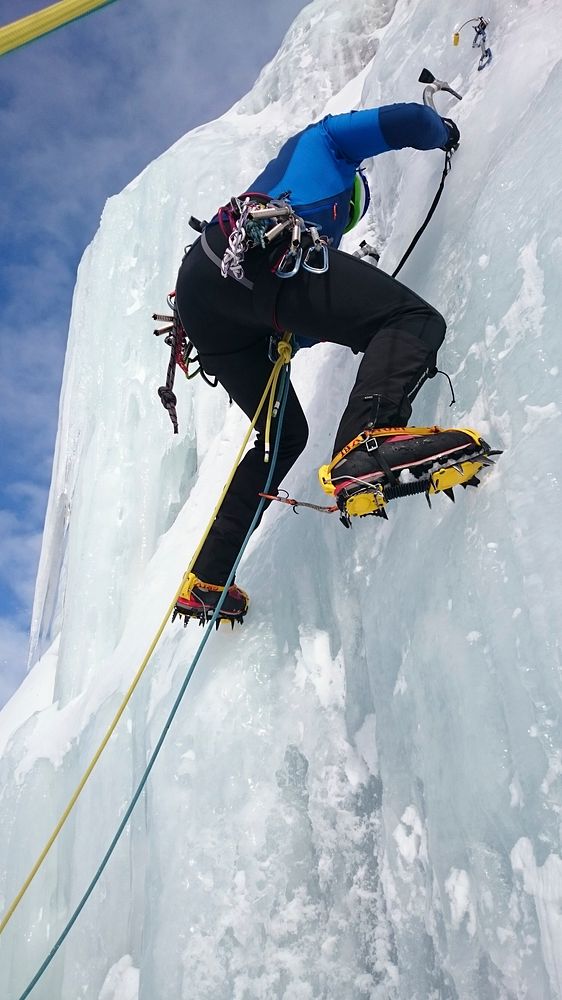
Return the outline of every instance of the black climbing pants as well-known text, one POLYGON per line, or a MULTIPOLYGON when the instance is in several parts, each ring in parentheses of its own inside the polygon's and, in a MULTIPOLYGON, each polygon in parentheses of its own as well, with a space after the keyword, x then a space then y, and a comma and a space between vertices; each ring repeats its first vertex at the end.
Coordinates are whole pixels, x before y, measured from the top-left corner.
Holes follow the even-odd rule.
MULTIPOLYGON (((413 292, 374 266, 337 250, 329 250, 329 270, 320 276, 301 269, 294 278, 282 280, 273 275, 270 267, 279 254, 257 248, 247 253, 244 265, 245 278, 254 287, 248 288, 230 277, 224 280, 216 263, 204 252, 199 239, 183 259, 177 279, 176 302, 185 331, 198 350, 205 372, 216 377, 250 419, 254 414, 273 366, 268 354, 271 333, 288 330, 318 341, 337 343, 363 354, 355 382, 335 436, 334 455, 372 421, 374 426, 405 426, 412 412, 407 396, 433 361, 445 335, 445 322, 439 313, 413 292)), ((240 463, 226 497, 193 570, 205 582, 224 584, 257 508, 268 470, 264 460, 265 409, 258 419, 256 441, 240 463)), ((295 392, 291 385, 285 412, 282 435, 271 490, 275 491, 303 449, 308 437, 307 422, 295 392)), ((210 251, 221 259, 226 243, 217 225, 211 225, 205 234, 210 251)))

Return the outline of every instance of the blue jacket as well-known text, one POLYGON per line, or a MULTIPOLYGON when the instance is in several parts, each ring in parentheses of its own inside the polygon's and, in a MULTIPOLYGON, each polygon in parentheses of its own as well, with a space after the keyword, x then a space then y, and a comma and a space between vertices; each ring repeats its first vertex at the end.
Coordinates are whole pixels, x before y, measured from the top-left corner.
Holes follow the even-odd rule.
POLYGON ((331 238, 333 246, 338 246, 348 222, 350 201, 356 171, 363 160, 387 151, 410 147, 426 150, 443 147, 448 138, 448 132, 439 115, 430 107, 414 103, 404 103, 333 116, 329 115, 290 138, 247 190, 277 197, 286 193, 297 213, 321 229, 322 234, 331 238))

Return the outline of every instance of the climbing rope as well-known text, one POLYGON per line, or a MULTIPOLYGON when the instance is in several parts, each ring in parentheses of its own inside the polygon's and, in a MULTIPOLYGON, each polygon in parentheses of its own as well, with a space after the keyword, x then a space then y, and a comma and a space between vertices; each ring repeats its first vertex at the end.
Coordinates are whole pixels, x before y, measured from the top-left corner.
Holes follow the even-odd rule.
POLYGON ((59 2, 20 19, 0 28, 0 56, 20 47, 100 8, 116 1, 114 0, 59 0, 59 2))
MULTIPOLYGON (((250 526, 226 582, 223 592, 211 617, 170 712, 144 772, 114 837, 100 865, 87 889, 60 936, 37 972, 18 1000, 26 1000, 46 970, 75 923, 101 876, 124 830, 146 784, 190 681, 205 646, 212 632, 213 626, 217 620, 249 540, 261 516, 266 500, 262 497, 250 526)), ((265 494, 270 488, 276 464, 290 382, 289 369, 286 369, 279 406, 278 421, 272 459, 264 490, 265 494)), ((286 364, 281 357, 276 364, 281 368, 286 364)))
MULTIPOLYGON (((54 844, 111 737, 133 693, 136 688, 169 620, 185 582, 193 567, 201 551, 225 497, 266 401, 270 398, 272 413, 276 405, 271 401, 275 396, 281 371, 289 363, 291 355, 290 341, 291 333, 286 333, 278 344, 278 359, 274 364, 256 411, 235 460, 231 471, 197 548, 141 664, 105 734, 58 822, 25 881, 0 921, 0 934, 3 932, 54 844)), ((220 601, 217 607, 223 606, 220 601)))
POLYGON ((291 358, 292 350, 291 346, 288 340, 282 338, 277 343, 277 350, 279 355, 279 359, 276 363, 276 371, 274 371, 268 405, 265 429, 264 462, 268 464, 270 453, 270 438, 272 418, 276 417, 280 404, 279 400, 275 400, 278 380, 284 366, 289 364, 291 358))

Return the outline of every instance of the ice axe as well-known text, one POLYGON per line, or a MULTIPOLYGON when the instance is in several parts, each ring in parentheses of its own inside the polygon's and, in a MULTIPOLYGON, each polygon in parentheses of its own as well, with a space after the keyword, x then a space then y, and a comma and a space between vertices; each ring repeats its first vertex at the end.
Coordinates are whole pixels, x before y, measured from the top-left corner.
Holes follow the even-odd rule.
POLYGON ((443 91, 449 93, 458 100, 462 100, 462 95, 452 89, 447 81, 438 80, 427 68, 423 68, 419 78, 419 82, 425 84, 423 95, 423 101, 425 105, 429 106, 435 111, 434 96, 438 91, 443 91))

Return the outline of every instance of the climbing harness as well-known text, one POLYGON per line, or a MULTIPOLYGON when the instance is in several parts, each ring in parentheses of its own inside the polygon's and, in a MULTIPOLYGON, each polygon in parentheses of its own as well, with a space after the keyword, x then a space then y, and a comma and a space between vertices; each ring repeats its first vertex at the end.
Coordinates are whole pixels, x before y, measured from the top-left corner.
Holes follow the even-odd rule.
POLYGON ((204 372, 199 356, 195 352, 194 346, 188 339, 180 318, 176 303, 176 294, 174 290, 167 296, 167 303, 173 315, 152 314, 152 318, 157 322, 165 322, 167 326, 153 330, 154 336, 165 336, 164 343, 171 348, 170 360, 168 366, 165 386, 158 387, 158 394, 163 405, 170 415, 174 433, 178 433, 178 424, 176 407, 177 403, 177 398, 173 390, 176 366, 182 370, 188 380, 200 375, 207 384, 214 388, 218 383, 217 379, 213 380, 204 372), (195 371, 190 371, 190 365, 197 366, 195 371))
POLYGON ((115 2, 115 0, 59 0, 59 2, 28 15, 0 28, 0 55, 5 54, 49 33, 64 25, 115 2))
POLYGON ((492 58, 492 50, 487 45, 487 28, 491 20, 481 16, 471 18, 455 29, 453 35, 453 44, 458 47, 460 40, 460 33, 465 26, 472 23, 473 29, 475 33, 472 44, 472 48, 480 48, 481 53, 478 65, 478 71, 480 71, 488 65, 492 58), (476 26, 471 22, 477 22, 476 26))
MULTIPOLYGON (((222 267, 222 260, 212 249, 209 244, 205 230, 202 231, 200 243, 202 250, 210 261, 220 270, 222 267)), ((244 276, 242 271, 241 273, 241 277, 233 279, 251 291, 254 286, 253 282, 244 276)))
MULTIPOLYGON (((239 197, 233 197, 228 204, 220 208, 217 215, 220 228, 228 242, 220 266, 222 276, 246 283, 243 267, 245 253, 253 247, 270 248, 281 238, 290 234, 289 246, 284 250, 273 271, 276 276, 282 279, 289 279, 295 276, 301 267, 313 274, 323 274, 328 270, 329 262, 327 243, 313 224, 307 222, 295 213, 286 195, 276 199, 258 193, 250 192, 239 197)), ((207 240, 202 245, 207 256, 218 259, 210 250, 207 240)))

